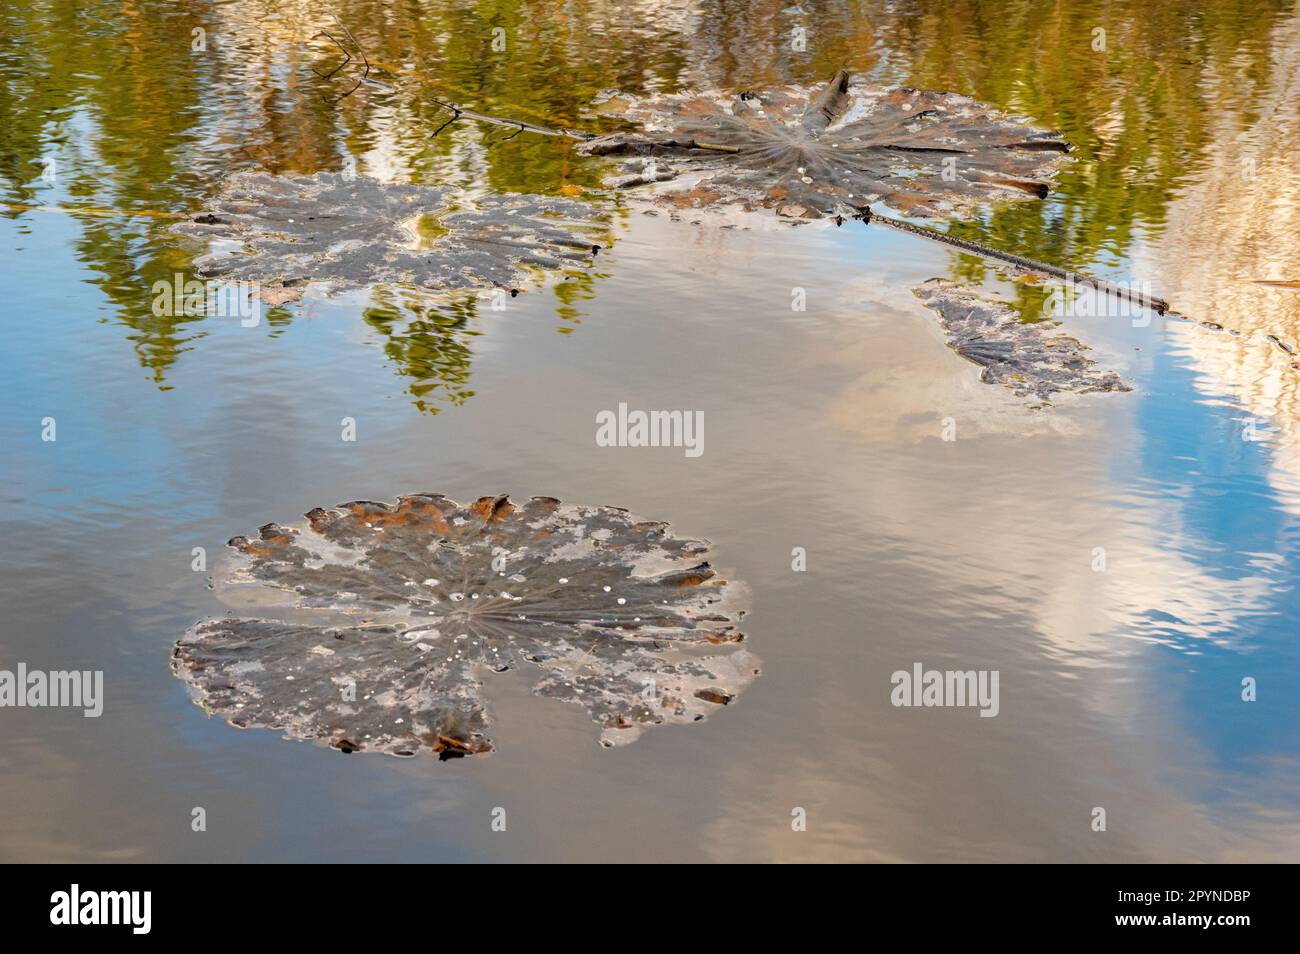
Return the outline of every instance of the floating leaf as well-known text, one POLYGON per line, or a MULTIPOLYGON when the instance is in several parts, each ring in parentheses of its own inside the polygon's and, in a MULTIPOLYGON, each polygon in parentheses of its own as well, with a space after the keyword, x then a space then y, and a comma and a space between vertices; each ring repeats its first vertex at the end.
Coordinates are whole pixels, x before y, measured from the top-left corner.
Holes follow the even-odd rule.
POLYGON ((702 174, 688 189, 663 193, 662 200, 683 208, 735 202, 797 218, 857 214, 879 200, 904 213, 929 216, 958 211, 973 203, 1000 196, 1047 195, 1049 179, 1069 146, 1056 133, 1043 130, 963 96, 908 88, 867 89, 851 84, 847 72, 841 71, 821 90, 790 87, 759 95, 742 93, 738 98, 692 93, 637 97, 617 93, 600 104, 600 110, 638 123, 643 131, 602 136, 582 144, 589 155, 636 155, 610 184, 623 187, 671 179, 683 170, 702 174))
POLYGON ((1059 321, 1024 322, 1007 303, 981 297, 970 290, 948 282, 935 280, 913 290, 929 308, 937 312, 951 347, 963 357, 982 367, 981 381, 1009 388, 1020 397, 1032 396, 1045 401, 1055 392, 1132 391, 1131 387, 1114 372, 1098 370, 1086 354, 1090 349, 1074 338, 1057 332, 1059 321))
POLYGON ((256 616, 211 619, 198 624, 175 646, 174 669, 196 692, 198 701, 237 726, 279 728, 290 738, 323 740, 341 751, 376 750, 399 756, 434 751, 443 758, 492 750, 482 690, 500 672, 521 669, 533 674, 533 693, 578 704, 601 726, 604 746, 629 742, 650 724, 696 722, 733 699, 759 670, 756 658, 736 645, 744 638, 736 627, 748 604, 745 585, 723 579, 707 561, 708 543, 677 538, 665 523, 640 520, 620 508, 568 506, 553 498, 537 497, 517 506, 504 496, 487 496, 465 507, 438 494, 401 497, 396 505, 358 501, 310 512, 301 526, 265 525, 255 537, 236 537, 229 542, 236 554, 218 578, 225 593, 258 607, 256 616))
POLYGON ((285 178, 262 173, 241 173, 228 180, 206 212, 174 228, 180 233, 234 246, 200 256, 195 264, 202 276, 260 282, 263 296, 285 301, 284 289, 300 291, 310 281, 324 281, 341 288, 404 282, 438 290, 489 286, 513 288, 525 270, 589 263, 598 246, 580 230, 596 216, 590 206, 569 199, 505 194, 483 196, 466 208, 460 208, 461 194, 448 187, 383 183, 372 178, 331 173, 285 178))

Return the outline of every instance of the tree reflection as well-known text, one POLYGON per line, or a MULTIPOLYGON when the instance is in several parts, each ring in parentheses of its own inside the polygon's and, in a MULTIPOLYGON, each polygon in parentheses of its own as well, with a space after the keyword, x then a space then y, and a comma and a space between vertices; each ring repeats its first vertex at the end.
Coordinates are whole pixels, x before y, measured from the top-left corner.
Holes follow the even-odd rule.
MULTIPOLYGON (((1167 204, 1225 132, 1215 122, 1225 112, 1249 124, 1257 93, 1270 84, 1269 34, 1286 6, 1279 0, 1205 2, 1065 0, 1046 6, 1009 0, 906 2, 655 0, 481 0, 426 4, 375 0, 7 0, 0 12, 0 176, 6 202, 93 206, 131 212, 182 213, 195 209, 224 176, 241 169, 308 173, 349 168, 388 179, 449 183, 475 190, 579 194, 599 184, 600 166, 575 155, 571 142, 459 121, 436 133, 448 117, 435 98, 551 126, 590 127, 589 104, 606 87, 642 93, 691 85, 739 88, 823 80, 843 65, 875 81, 962 92, 1061 129, 1080 160, 1061 174, 1057 195, 1047 203, 1017 203, 954 231, 1006 250, 1085 269, 1127 256, 1139 234, 1164 227, 1167 204), (336 17, 353 31, 387 88, 364 86, 342 100, 356 62, 323 79, 343 58, 320 30, 333 28, 336 17), (40 178, 52 155, 61 167, 54 186, 40 178), (1094 50, 1097 29, 1105 30, 1105 50, 1094 50)), ((203 339, 203 319, 154 317, 148 291, 154 280, 192 269, 187 255, 166 232, 166 218, 81 216, 78 250, 143 364, 161 388, 171 365, 203 339)), ((400 320, 394 311, 402 294, 388 289, 365 314, 423 411, 468 399, 475 306, 430 309, 400 320)), ((575 328, 598 273, 552 284, 561 331, 575 328)), ((987 264, 968 257, 954 262, 957 277, 981 278, 987 264)), ((1024 289, 1024 307, 1036 311, 1038 290, 1024 289)), ((294 313, 277 312, 280 328, 294 313)))

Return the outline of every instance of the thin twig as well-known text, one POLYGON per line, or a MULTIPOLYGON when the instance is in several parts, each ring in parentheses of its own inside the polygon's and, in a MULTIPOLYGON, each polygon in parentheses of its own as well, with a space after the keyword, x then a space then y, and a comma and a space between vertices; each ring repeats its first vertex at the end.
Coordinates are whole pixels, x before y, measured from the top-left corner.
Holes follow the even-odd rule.
POLYGON ((436 138, 440 134, 442 130, 455 121, 460 118, 461 113, 459 109, 455 107, 446 107, 451 109, 452 113, 452 117, 448 119, 433 132, 432 138, 436 138))
MULTIPOLYGON (((326 100, 334 104, 351 95, 368 79, 371 67, 365 52, 346 25, 335 17, 335 21, 361 57, 364 65, 363 73, 354 85, 345 93, 333 99, 326 96, 326 100)), ((339 40, 325 30, 312 37, 313 40, 321 36, 328 37, 345 54, 345 60, 327 74, 322 74, 313 67, 313 72, 323 79, 330 79, 347 65, 353 57, 339 40)))
POLYGON ((435 136, 449 123, 462 117, 486 123, 515 128, 515 135, 525 131, 543 135, 584 141, 595 138, 595 134, 583 131, 570 129, 555 129, 514 119, 498 117, 476 111, 465 107, 435 99, 429 99, 433 104, 452 111, 454 117, 435 132, 435 136))
POLYGON ((1153 310, 1162 316, 1171 310, 1169 303, 1163 299, 1142 293, 1087 274, 1065 269, 1022 256, 998 250, 974 241, 960 238, 915 224, 872 212, 868 208, 860 218, 866 223, 879 222, 897 230, 916 235, 989 258, 1001 261, 1077 284, 1089 285, 1108 294, 1129 300, 1153 310))
MULTIPOLYGON (((462 117, 486 123, 510 127, 516 132, 502 141, 506 141, 525 131, 541 135, 585 141, 596 137, 595 133, 572 129, 556 129, 515 119, 498 117, 432 98, 432 103, 451 112, 453 116, 434 131, 435 137, 449 125, 462 117)), ((370 78, 371 64, 363 48, 348 28, 336 18, 339 28, 361 57, 364 65, 363 73, 354 85, 345 93, 330 101, 336 103, 353 93, 363 84, 393 92, 394 87, 370 78)), ((322 73, 313 67, 313 72, 323 79, 330 79, 351 62, 352 56, 342 42, 328 32, 322 31, 311 38, 328 37, 344 54, 345 60, 328 73, 322 73)))
POLYGON ((175 219, 186 218, 191 213, 150 210, 137 210, 115 209, 103 207, 52 206, 5 202, 0 202, 0 209, 18 212, 39 212, 75 215, 141 217, 175 219))
POLYGON ((344 53, 345 59, 338 64, 335 68, 327 73, 322 73, 313 66, 312 69, 313 73, 323 80, 330 80, 352 60, 352 56, 333 35, 325 31, 321 31, 310 39, 315 40, 322 36, 329 38, 344 53))

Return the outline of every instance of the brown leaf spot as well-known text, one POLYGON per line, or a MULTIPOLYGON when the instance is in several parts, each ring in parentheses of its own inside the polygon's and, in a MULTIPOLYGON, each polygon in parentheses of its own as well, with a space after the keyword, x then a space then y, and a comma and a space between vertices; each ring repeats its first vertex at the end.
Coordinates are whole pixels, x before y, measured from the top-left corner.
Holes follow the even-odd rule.
POLYGON ((711 689, 699 689, 694 693, 695 697, 708 702, 720 705, 726 705, 734 698, 732 695, 719 690, 711 689))

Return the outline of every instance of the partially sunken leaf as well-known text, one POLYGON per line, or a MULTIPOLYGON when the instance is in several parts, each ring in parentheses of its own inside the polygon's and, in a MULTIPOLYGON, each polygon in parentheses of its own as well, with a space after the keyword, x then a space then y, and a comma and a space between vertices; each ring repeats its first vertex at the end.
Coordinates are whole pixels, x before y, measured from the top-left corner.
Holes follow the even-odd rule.
POLYGON ((525 270, 589 263, 598 248, 580 229, 595 217, 589 206, 569 199, 505 194, 483 196, 464 209, 458 207, 459 194, 452 188, 384 183, 372 178, 330 173, 284 178, 261 173, 241 173, 229 179, 205 213, 175 227, 177 232, 227 244, 195 260, 201 276, 261 282, 263 299, 282 301, 314 280, 342 288, 404 282, 436 290, 491 286, 513 289, 525 270))
POLYGON ((743 584, 723 579, 707 561, 708 543, 675 537, 665 523, 641 520, 618 508, 573 506, 540 496, 518 506, 504 496, 488 496, 463 506, 440 495, 414 495, 390 505, 361 501, 309 512, 302 526, 264 525, 256 536, 231 539, 236 555, 220 575, 221 588, 238 602, 257 606, 256 617, 219 618, 198 623, 174 648, 174 670, 196 691, 196 702, 236 726, 278 728, 291 738, 321 740, 342 751, 374 750, 401 756, 434 751, 444 758, 493 750, 482 691, 500 673, 515 669, 531 674, 534 694, 579 704, 601 728, 602 745, 630 742, 648 725, 696 722, 731 701, 758 672, 758 659, 737 646, 749 595, 743 584))
POLYGON ((747 208, 764 207, 793 218, 856 215, 877 201, 903 213, 930 216, 950 213, 990 198, 1048 194, 1048 181, 1069 146, 1056 133, 1043 130, 963 96, 908 88, 867 89, 854 85, 842 70, 819 91, 792 86, 759 95, 744 93, 735 98, 697 93, 663 95, 641 98, 618 93, 602 103, 599 110, 638 123, 643 132, 612 134, 587 141, 581 148, 591 155, 635 155, 609 184, 623 187, 668 180, 685 171, 702 174, 687 189, 663 193, 663 200, 684 209, 738 201, 747 208))
POLYGON ((1085 355, 1091 349, 1074 338, 1058 332, 1059 322, 1053 320, 1025 323, 1007 303, 984 298, 969 289, 937 279, 913 290, 917 296, 939 315, 950 346, 963 357, 982 367, 981 381, 1009 388, 1020 397, 1034 397, 1046 402, 1055 392, 1132 391, 1132 387, 1112 371, 1097 370, 1094 361, 1085 355))

